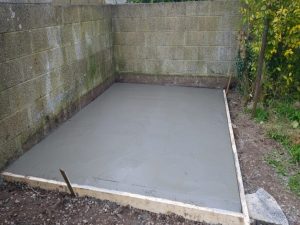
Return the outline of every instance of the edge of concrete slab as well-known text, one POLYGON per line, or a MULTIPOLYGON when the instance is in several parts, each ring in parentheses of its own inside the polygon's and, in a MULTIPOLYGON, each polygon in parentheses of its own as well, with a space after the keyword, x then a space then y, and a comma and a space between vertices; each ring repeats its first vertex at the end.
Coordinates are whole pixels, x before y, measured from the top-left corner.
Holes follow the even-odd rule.
MULTIPOLYGON (((124 192, 117 191, 76 184, 72 184, 74 192, 79 196, 87 196, 110 201, 115 202, 121 205, 129 205, 136 208, 153 212, 166 214, 173 213, 182 216, 187 219, 198 221, 203 221, 207 223, 229 225, 245 225, 245 217, 243 213, 238 213, 225 210, 202 207, 170 200, 146 196, 124 192)), ((53 190, 63 192, 68 192, 67 186, 64 182, 28 176, 19 175, 7 172, 3 172, 2 175, 4 180, 11 182, 17 182, 24 183, 32 187, 36 187, 47 190, 53 190)))
MULTIPOLYGON (((111 190, 76 184, 72 184, 73 189, 78 196, 88 196, 103 200, 113 201, 121 205, 129 205, 136 208, 153 212, 166 214, 173 213, 182 216, 187 219, 214 224, 233 225, 249 225, 250 221, 246 201, 243 184, 237 152, 232 126, 226 94, 224 89, 223 93, 224 95, 224 101, 228 124, 234 159, 239 190, 242 209, 242 213, 233 212, 225 210, 203 207, 165 199, 141 195, 125 192, 111 190)), ((10 182, 17 182, 24 183, 30 186, 48 190, 53 190, 63 192, 69 192, 67 186, 64 182, 28 176, 14 174, 7 172, 2 172, 1 174, 4 180, 10 182)))
POLYGON ((224 100, 227 118, 229 131, 231 140, 232 148, 234 159, 235 166, 236 170, 236 174, 238 183, 240 197, 242 209, 242 213, 244 216, 245 224, 250 224, 250 221, 249 214, 247 206, 245 193, 244 188, 240 166, 238 157, 237 148, 235 142, 234 134, 233 130, 232 125, 230 114, 229 107, 225 90, 223 90, 224 100))

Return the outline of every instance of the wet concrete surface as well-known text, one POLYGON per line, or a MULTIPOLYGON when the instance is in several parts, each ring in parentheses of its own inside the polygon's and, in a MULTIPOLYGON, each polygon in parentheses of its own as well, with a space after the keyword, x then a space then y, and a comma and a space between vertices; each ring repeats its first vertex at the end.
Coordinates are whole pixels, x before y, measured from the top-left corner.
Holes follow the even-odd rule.
POLYGON ((210 89, 167 86, 115 83, 109 89, 34 147, 9 166, 6 171, 18 174, 63 181, 58 168, 64 169, 73 183, 163 198, 201 206, 241 212, 241 207, 234 163, 222 90, 210 89))

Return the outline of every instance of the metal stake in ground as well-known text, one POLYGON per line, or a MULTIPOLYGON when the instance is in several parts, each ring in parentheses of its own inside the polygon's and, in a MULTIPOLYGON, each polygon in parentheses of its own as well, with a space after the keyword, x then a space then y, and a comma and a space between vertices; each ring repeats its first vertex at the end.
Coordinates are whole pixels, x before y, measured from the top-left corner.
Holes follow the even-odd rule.
POLYGON ((76 195, 67 176, 64 170, 60 169, 59 169, 62 176, 63 176, 64 180, 65 181, 70 192, 73 197, 76 197, 76 195))

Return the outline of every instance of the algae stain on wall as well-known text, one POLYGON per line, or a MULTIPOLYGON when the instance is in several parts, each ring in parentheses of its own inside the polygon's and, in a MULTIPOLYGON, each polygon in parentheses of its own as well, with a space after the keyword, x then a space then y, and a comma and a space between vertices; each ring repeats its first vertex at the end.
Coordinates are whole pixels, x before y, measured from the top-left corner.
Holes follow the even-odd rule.
POLYGON ((112 46, 111 41, 100 37, 109 36, 111 32, 111 13, 102 13, 106 6, 96 5, 92 6, 100 9, 88 14, 90 8, 83 5, 68 5, 61 6, 49 4, 28 4, 18 3, 14 4, 4 3, 0 5, 5 15, 5 19, 0 28, 0 45, 5 37, 5 49, 1 45, 0 58, 0 64, 9 67, 4 69, 0 67, 0 98, 2 102, 2 92, 10 94, 8 102, 4 102, 9 108, 9 113, 4 111, 5 115, 0 120, 0 146, 1 156, 0 165, 0 169, 10 160, 19 155, 13 152, 22 152, 22 149, 28 149, 43 137, 55 126, 68 118, 91 100, 91 96, 100 92, 92 91, 100 85, 108 86, 113 80, 112 59, 104 61, 104 56, 112 58, 111 50, 112 46), (10 143, 18 143, 18 147, 13 145, 12 149, 5 147, 10 143), (102 74, 103 68, 108 68, 108 74, 102 74), (102 77, 109 78, 108 82, 104 83, 102 77), (35 15, 34 19, 28 19, 28 15, 35 15), (74 10, 81 13, 73 15, 74 10), (2 131, 3 126, 9 128, 2 131))

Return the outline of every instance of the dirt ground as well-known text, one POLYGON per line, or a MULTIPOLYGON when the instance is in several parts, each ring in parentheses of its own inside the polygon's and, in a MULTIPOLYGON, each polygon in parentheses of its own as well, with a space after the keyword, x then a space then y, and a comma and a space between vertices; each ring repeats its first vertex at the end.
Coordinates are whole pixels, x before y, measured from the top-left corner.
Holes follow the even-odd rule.
POLYGON ((0 224, 23 225, 41 225, 45 224, 58 225, 67 225, 71 224, 78 225, 82 224, 92 225, 100 224, 107 225, 152 225, 156 224, 160 225, 167 224, 174 224, 205 225, 205 223, 201 223, 185 220, 184 218, 174 215, 164 215, 152 213, 132 208, 128 206, 124 207, 111 202, 98 200, 91 198, 73 198, 67 194, 30 188, 30 187, 18 184, 5 184, 1 186, 0 201, 0 224))
MULTIPOLYGON (((19 184, 14 184, 2 183, 0 189, 0 224, 39 224, 37 225, 48 224, 60 225, 67 224, 128 224, 132 225, 137 224, 194 224, 203 225, 206 223, 198 223, 186 220, 175 215, 166 215, 156 214, 132 208, 128 206, 124 207, 110 202, 97 200, 92 198, 72 198, 66 194, 35 189, 19 184)), ((228 98, 235 135, 246 193, 254 193, 260 186, 270 193, 278 202, 287 216, 291 225, 296 225, 300 224, 300 198, 288 190, 288 188, 271 166, 266 163, 264 157, 275 148, 281 148, 281 146, 266 136, 262 127, 250 119, 248 115, 243 112, 239 95, 235 93, 231 93, 228 98)))
POLYGON ((287 186, 286 183, 265 160, 266 156, 275 149, 281 149, 284 155, 286 151, 282 146, 272 139, 268 138, 266 133, 262 126, 250 119, 249 115, 244 113, 242 108, 240 96, 234 92, 229 94, 228 98, 232 122, 234 123, 233 127, 238 153, 243 179, 246 194, 247 193, 253 193, 261 186, 275 198, 288 218, 290 225, 300 225, 300 197, 290 191, 287 186))

